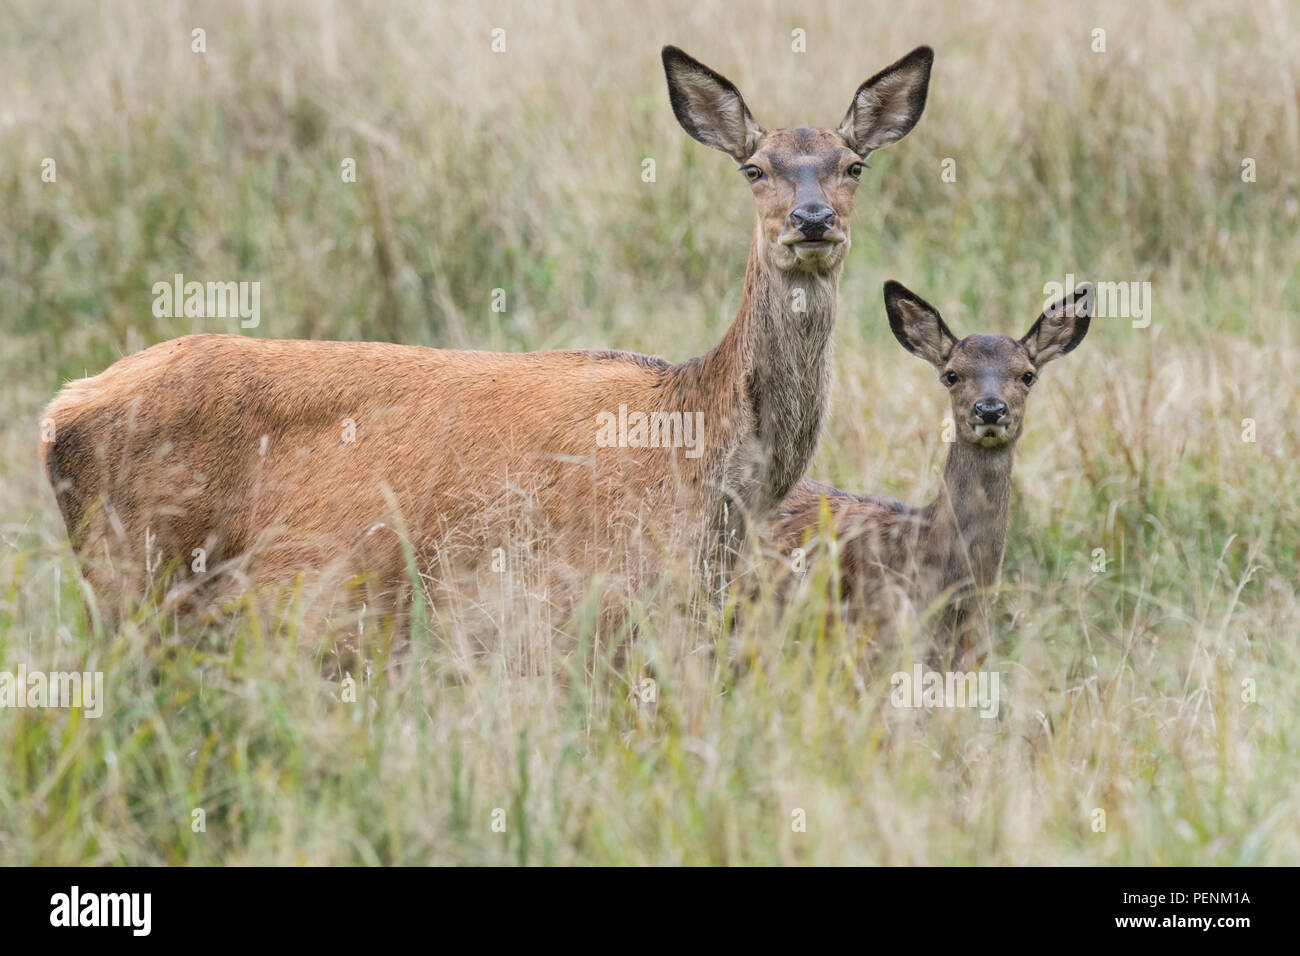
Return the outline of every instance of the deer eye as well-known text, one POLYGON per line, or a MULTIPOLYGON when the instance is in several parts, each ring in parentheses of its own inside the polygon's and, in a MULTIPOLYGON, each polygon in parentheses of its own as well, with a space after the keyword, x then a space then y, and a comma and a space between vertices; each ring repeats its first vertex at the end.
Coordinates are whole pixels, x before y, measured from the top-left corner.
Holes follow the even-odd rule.
POLYGON ((864 164, 860 162, 856 162, 849 167, 847 171, 852 178, 857 179, 860 177, 864 168, 864 164))
POLYGON ((950 370, 942 374, 941 379, 945 385, 950 387, 958 382, 958 374, 950 370))
POLYGON ((1026 387, 1032 386, 1032 385, 1036 380, 1036 376, 1034 372, 1030 371, 1023 374, 1021 378, 1022 381, 1026 387))
POLYGON ((741 168, 742 172, 751 183, 755 182, 762 178, 763 174, 762 170, 758 167, 754 165, 747 165, 741 168))

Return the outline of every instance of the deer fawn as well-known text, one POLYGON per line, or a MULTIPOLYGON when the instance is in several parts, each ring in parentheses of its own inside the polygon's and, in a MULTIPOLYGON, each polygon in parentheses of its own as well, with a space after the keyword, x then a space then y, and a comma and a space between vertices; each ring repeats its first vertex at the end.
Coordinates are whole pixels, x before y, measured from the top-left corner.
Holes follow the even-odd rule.
POLYGON ((647 539, 661 564, 666 552, 686 554, 706 579, 724 566, 749 517, 770 514, 802 473, 816 444, 827 401, 829 347, 853 201, 866 156, 905 137, 922 115, 933 57, 921 47, 861 84, 838 128, 764 130, 731 82, 672 46, 662 53, 673 112, 689 136, 732 157, 751 187, 758 208, 738 314, 718 345, 705 355, 680 364, 620 351, 569 351, 505 354, 368 343, 269 340, 229 335, 195 335, 168 341, 122 359, 99 375, 68 384, 45 411, 44 462, 74 547, 93 585, 110 593, 144 594, 169 567, 176 587, 200 592, 213 580, 285 579, 337 560, 368 575, 379 596, 400 594, 411 571, 404 536, 423 575, 447 561, 484 566, 512 534, 534 534, 584 578, 602 567, 637 575, 654 571, 656 557, 629 556, 647 539))
POLYGON ((933 364, 950 396, 956 436, 947 457, 938 498, 922 508, 875 496, 850 494, 803 478, 778 509, 772 540, 787 554, 805 544, 818 526, 824 500, 839 544, 841 593, 852 615, 882 631, 892 628, 910 608, 923 613, 948 596, 957 599, 945 607, 940 634, 949 651, 970 651, 986 593, 996 585, 1003 557, 1015 444, 1022 431, 1026 399, 1044 364, 1077 348, 1088 330, 1094 297, 1092 285, 1085 283, 1046 310, 1022 339, 980 333, 957 340, 933 307, 893 280, 884 286, 885 304, 893 334, 906 350, 933 364))

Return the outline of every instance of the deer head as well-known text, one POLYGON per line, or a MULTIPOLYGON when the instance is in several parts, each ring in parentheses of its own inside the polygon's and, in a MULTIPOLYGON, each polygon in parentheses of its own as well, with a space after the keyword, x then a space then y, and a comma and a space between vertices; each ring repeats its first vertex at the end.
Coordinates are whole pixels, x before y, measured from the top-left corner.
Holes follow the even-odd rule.
POLYGON ((665 46, 662 54, 672 107, 681 126, 697 141, 731 155, 750 184, 757 203, 759 253, 770 268, 827 273, 841 264, 848 249, 853 199, 868 155, 901 139, 915 126, 924 108, 933 55, 931 48, 920 47, 863 83, 856 92, 843 122, 835 129, 799 127, 767 131, 754 120, 737 87, 728 80, 673 46, 665 46))
POLYGON ((892 279, 884 287, 885 304, 893 334, 905 349, 931 363, 940 372, 940 380, 949 390, 958 440, 982 447, 995 448, 1012 444, 1021 434, 1026 399, 1043 365, 1077 347, 1088 331, 1094 298, 1093 284, 1085 283, 1044 311, 1024 337, 1018 340, 1002 335, 978 334, 957 340, 934 307, 892 279))

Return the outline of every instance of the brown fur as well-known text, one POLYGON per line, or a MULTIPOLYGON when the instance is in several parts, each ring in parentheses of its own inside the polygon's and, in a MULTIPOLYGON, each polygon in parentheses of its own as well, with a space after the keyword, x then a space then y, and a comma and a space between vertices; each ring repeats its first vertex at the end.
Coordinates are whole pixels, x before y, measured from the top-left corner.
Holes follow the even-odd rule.
POLYGON ((970 646, 987 610, 983 599, 997 584, 1003 556, 1015 443, 1023 427, 1025 401, 1032 385, 1025 382, 1026 373, 1035 377, 1043 364, 1075 348, 1087 332, 1092 300, 1091 286, 1083 286, 1045 312, 1021 341, 998 335, 973 335, 958 341, 932 307, 896 283, 886 285, 886 303, 895 335, 904 347, 935 365, 950 394, 956 434, 946 462, 938 498, 921 508, 876 496, 850 494, 803 478, 778 509, 769 539, 786 557, 796 548, 815 547, 823 507, 827 507, 838 545, 841 592, 852 618, 879 632, 894 631, 906 615, 939 613, 939 624, 926 629, 938 635, 943 650, 956 650, 970 646), (976 406, 1003 408, 990 430, 1005 429, 999 436, 977 433, 991 428, 976 406))
POLYGON ((418 570, 485 565, 518 534, 539 540, 584 575, 607 567, 638 581, 674 553, 717 575, 751 516, 770 513, 801 474, 816 444, 829 390, 829 347, 858 163, 868 151, 901 139, 920 115, 930 63, 929 50, 917 51, 862 86, 850 110, 852 133, 801 128, 768 132, 756 126, 733 84, 671 47, 663 55, 674 110, 690 134, 765 172, 752 182, 758 212, 738 315, 718 346, 704 356, 676 365, 631 353, 574 351, 505 354, 361 343, 264 340, 227 335, 187 336, 124 358, 99 375, 68 384, 45 411, 55 436, 41 451, 70 535, 93 585, 110 593, 142 594, 174 568, 184 588, 223 578, 281 581, 336 562, 370 577, 369 600, 392 599, 410 578, 398 527, 407 529, 418 570), (617 414, 621 404, 633 412, 704 413, 702 455, 689 458, 684 448, 598 447, 598 414, 617 414), (812 202, 830 206, 837 219, 819 244, 807 248, 794 213, 812 202), (190 575, 193 550, 206 551, 207 572, 190 575), (344 441, 346 419, 355 423, 355 442, 344 441))

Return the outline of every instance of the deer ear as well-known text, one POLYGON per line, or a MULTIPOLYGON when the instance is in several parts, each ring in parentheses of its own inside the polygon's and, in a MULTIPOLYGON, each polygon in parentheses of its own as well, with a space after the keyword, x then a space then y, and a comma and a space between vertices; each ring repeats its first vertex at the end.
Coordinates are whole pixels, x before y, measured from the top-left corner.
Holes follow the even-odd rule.
POLYGON ((697 141, 726 153, 740 164, 753 154, 764 131, 750 114, 738 89, 727 79, 673 46, 664 46, 662 56, 672 108, 683 129, 697 141))
POLYGON ((891 145, 905 136, 918 122, 925 106, 933 56, 932 48, 921 46, 860 85, 838 131, 852 149, 864 158, 873 151, 891 145))
POLYGON ((1048 307, 1021 340, 1035 366, 1040 366, 1071 351, 1079 345, 1088 331, 1095 301, 1095 291, 1092 283, 1082 283, 1074 291, 1048 307))
POLYGON ((896 281, 890 280, 884 286, 885 305, 893 335, 906 350, 940 368, 945 365, 957 341, 937 311, 927 302, 896 281))

